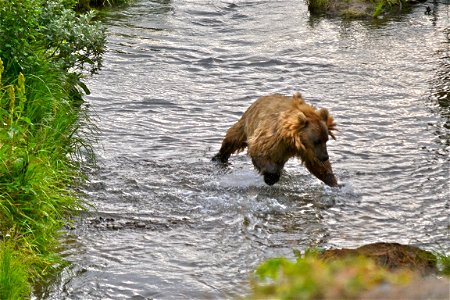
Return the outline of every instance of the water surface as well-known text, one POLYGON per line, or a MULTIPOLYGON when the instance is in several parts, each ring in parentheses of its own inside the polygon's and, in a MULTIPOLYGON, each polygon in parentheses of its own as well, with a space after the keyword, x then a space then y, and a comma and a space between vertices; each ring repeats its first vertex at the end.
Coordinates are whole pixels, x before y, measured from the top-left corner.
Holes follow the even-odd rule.
POLYGON ((432 5, 433 15, 424 15, 425 5, 416 6, 410 13, 382 22, 360 21, 345 22, 338 19, 310 18, 303 0, 269 1, 162 1, 138 0, 131 6, 109 12, 105 20, 109 31, 103 69, 87 83, 93 93, 85 99, 99 129, 97 147, 98 167, 90 172, 90 179, 85 188, 87 201, 94 206, 67 234, 63 254, 71 263, 42 298, 51 299, 216 299, 231 298, 247 293, 249 276, 257 264, 267 258, 282 255, 293 257, 292 249, 304 250, 307 246, 334 247, 356 247, 373 242, 397 242, 415 245, 431 250, 448 250, 449 148, 448 124, 449 82, 449 46, 445 31, 448 26, 448 4, 432 5), (257 97, 275 92, 291 94, 299 90, 310 103, 330 109, 338 124, 337 141, 330 141, 328 147, 333 166, 343 188, 329 188, 313 177, 294 159, 287 164, 281 182, 271 187, 264 185, 245 153, 231 157, 229 168, 219 168, 209 161, 218 150, 225 132, 257 97))

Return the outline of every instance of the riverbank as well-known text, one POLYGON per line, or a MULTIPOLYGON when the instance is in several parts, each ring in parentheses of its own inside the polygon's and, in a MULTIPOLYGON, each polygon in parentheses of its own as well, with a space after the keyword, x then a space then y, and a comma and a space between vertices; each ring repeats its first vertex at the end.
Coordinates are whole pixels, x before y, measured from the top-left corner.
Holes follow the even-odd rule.
POLYGON ((379 18, 388 15, 397 14, 410 8, 411 6, 424 1, 410 0, 378 0, 374 1, 368 0, 306 0, 310 13, 316 15, 325 15, 333 17, 337 16, 349 19, 360 18, 379 18))
POLYGON ((82 96, 89 91, 83 82, 83 75, 96 72, 100 67, 105 41, 105 30, 99 22, 94 20, 95 13, 78 14, 74 9, 78 1, 13 0, 0 2, 0 90, 0 249, 0 299, 18 299, 29 298, 34 286, 66 264, 57 253, 61 229, 70 222, 70 217, 86 207, 76 189, 85 177, 81 170, 82 165, 93 161, 93 155, 88 141, 79 135, 79 131, 88 127, 89 121, 85 118, 82 96))
POLYGON ((355 249, 332 249, 328 250, 310 249, 303 254, 296 253, 297 261, 291 261, 283 257, 270 259, 259 265, 252 281, 252 291, 248 299, 398 299, 447 299, 449 295, 450 273, 449 257, 445 255, 437 255, 413 246, 390 243, 375 243, 362 246, 355 249))

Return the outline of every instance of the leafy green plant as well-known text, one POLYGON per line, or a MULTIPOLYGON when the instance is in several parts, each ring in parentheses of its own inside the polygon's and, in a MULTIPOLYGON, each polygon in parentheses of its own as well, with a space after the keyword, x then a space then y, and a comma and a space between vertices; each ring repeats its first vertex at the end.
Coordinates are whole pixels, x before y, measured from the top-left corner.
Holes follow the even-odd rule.
POLYGON ((401 271, 397 273, 392 273, 376 265, 374 261, 361 257, 340 259, 332 261, 326 262, 320 259, 314 251, 310 251, 303 256, 298 256, 297 261, 292 261, 285 258, 276 258, 270 259, 262 263, 256 270, 256 275, 252 282, 252 288, 251 299, 320 299, 324 298, 331 299, 354 299, 363 292, 381 283, 386 282, 397 284, 407 283, 412 277, 412 272, 408 271, 401 271))
POLYGON ((42 0, 28 0, 24 1, 14 0, 1 0, 0 5, 0 57, 7 62, 7 72, 11 67, 13 73, 17 73, 22 70, 33 64, 33 45, 40 38, 37 34, 37 28, 39 28, 38 18, 42 8, 42 0))
POLYGON ((14 226, 27 237, 32 237, 37 251, 46 253, 55 236, 55 229, 59 229, 64 223, 64 215, 79 208, 74 192, 66 189, 78 175, 77 166, 68 156, 77 147, 73 143, 71 136, 76 129, 77 113, 69 101, 64 101, 63 90, 58 90, 56 82, 50 82, 52 75, 45 78, 49 86, 42 77, 39 86, 32 82, 33 93, 27 94, 25 88, 25 77, 20 73, 16 84, 5 85, 1 87, 1 99, 2 107, 7 107, 1 111, 2 123, 0 130, 0 139, 2 143, 0 151, 0 212, 3 216, 2 220, 3 226, 10 227, 14 226), (50 111, 42 114, 42 106, 50 111), (45 90, 53 92, 44 96, 45 90))
POLYGON ((42 56, 67 71, 74 73, 85 71, 96 72, 101 65, 101 61, 105 39, 105 30, 101 23, 94 20, 95 14, 91 12, 79 15, 73 10, 76 2, 72 0, 2 0, 0 4, 0 50, 0 56, 4 61, 7 74, 23 72, 29 73, 31 70, 39 68, 38 62, 42 56))
POLYGON ((94 20, 95 14, 92 10, 85 14, 77 15, 71 7, 67 7, 62 1, 47 0, 40 16, 40 24, 43 26, 39 33, 42 34, 46 57, 56 62, 61 64, 62 68, 66 70, 72 69, 79 70, 89 70, 93 72, 97 71, 101 65, 101 60, 104 49, 105 39, 105 34, 104 29, 100 22, 94 20))

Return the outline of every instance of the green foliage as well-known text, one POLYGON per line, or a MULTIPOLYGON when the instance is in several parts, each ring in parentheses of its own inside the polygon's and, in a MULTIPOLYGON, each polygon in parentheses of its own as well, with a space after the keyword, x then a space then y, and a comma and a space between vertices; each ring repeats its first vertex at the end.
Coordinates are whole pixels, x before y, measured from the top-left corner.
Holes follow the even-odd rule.
POLYGON ((384 3, 384 1, 379 1, 375 3, 374 10, 373 14, 372 14, 375 18, 379 16, 383 13, 384 3))
POLYGON ((0 56, 4 61, 7 74, 22 72, 28 73, 32 70, 38 68, 37 62, 44 55, 45 59, 59 65, 66 71, 77 72, 83 70, 96 71, 101 65, 101 57, 105 40, 105 34, 104 29, 99 22, 92 21, 95 15, 91 12, 78 16, 73 9, 76 3, 71 0, 0 0, 0 50, 0 56))
POLYGON ((372 260, 361 257, 341 259, 327 262, 319 259, 315 251, 310 251, 303 256, 298 256, 296 261, 291 261, 285 258, 276 258, 270 259, 262 263, 256 270, 256 276, 252 282, 252 288, 251 299, 320 299, 324 298, 331 299, 352 299, 356 298, 363 292, 381 283, 386 282, 397 284, 407 283, 412 277, 412 273, 408 271, 404 271, 397 273, 392 273, 376 265, 372 260))
POLYGON ((436 253, 435 256, 436 256, 438 265, 442 274, 448 277, 450 277, 450 256, 445 254, 440 253, 436 253))
POLYGON ((32 76, 27 90, 24 75, 20 73, 15 84, 4 85, 0 86, 0 100, 1 106, 0 115, 2 123, 0 127, 0 205, 0 228, 10 228, 14 227, 26 238, 32 241, 32 246, 36 252, 43 254, 50 253, 57 236, 56 232, 64 225, 64 216, 69 213, 82 208, 73 191, 66 189, 80 175, 76 164, 69 155, 76 152, 79 147, 76 140, 71 138, 77 128, 77 110, 72 104, 59 83, 64 73, 43 64, 41 71, 46 71, 47 76, 36 75, 32 76))
POLYGON ((324 13, 328 8, 330 4, 330 0, 306 0, 306 3, 310 12, 313 13, 324 13))
POLYGON ((30 291, 29 284, 37 281, 62 263, 56 252, 58 235, 70 215, 85 207, 72 187, 84 178, 80 170, 80 164, 86 154, 92 153, 89 145, 76 134, 82 121, 81 94, 89 92, 81 80, 84 71, 94 72, 100 67, 105 39, 104 29, 98 22, 94 22, 92 13, 78 15, 72 9, 77 4, 77 0, 0 0, 0 231, 0 240, 2 244, 0 251, 0 299, 14 299, 27 297, 30 291), (6 247, 7 235, 14 236, 14 243, 6 247))
POLYGON ((0 246, 0 299, 9 300, 9 299, 14 300, 27 298, 30 292, 30 287, 27 281, 27 268, 26 259, 15 251, 13 243, 4 241, 0 246))
POLYGON ((24 1, 14 0, 0 0, 0 57, 6 62, 7 68, 12 67, 17 71, 33 64, 33 45, 40 38, 36 31, 39 28, 38 19, 42 9, 41 0, 28 0, 24 1))
POLYGON ((373 17, 377 17, 385 13, 391 12, 394 8, 394 7, 398 7, 399 10, 403 10, 401 9, 407 4, 407 0, 375 0, 374 3, 374 11, 372 15, 373 17))
POLYGON ((101 59, 105 42, 105 35, 103 26, 98 22, 94 21, 95 14, 91 11, 81 15, 76 15, 72 7, 68 8, 61 1, 47 0, 44 8, 40 17, 40 24, 43 26, 39 33, 42 34, 46 56, 61 64, 64 70, 68 70, 74 68, 77 70, 85 70, 90 69, 91 72, 96 72, 101 65, 101 59))

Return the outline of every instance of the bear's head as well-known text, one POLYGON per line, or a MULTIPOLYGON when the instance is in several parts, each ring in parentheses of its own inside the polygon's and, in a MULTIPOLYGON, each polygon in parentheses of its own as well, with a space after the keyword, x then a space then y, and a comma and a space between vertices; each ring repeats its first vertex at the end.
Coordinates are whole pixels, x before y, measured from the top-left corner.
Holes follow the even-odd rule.
POLYGON ((336 124, 327 109, 315 110, 312 106, 302 103, 294 109, 288 112, 289 116, 284 118, 285 122, 283 127, 284 135, 291 145, 292 149, 296 156, 300 157, 305 166, 312 174, 325 183, 330 186, 337 186, 337 181, 332 170, 326 144, 330 136, 335 139, 333 132, 336 128, 336 124))
POLYGON ((298 112, 297 116, 299 124, 297 135, 299 139, 298 145, 300 146, 297 149, 302 157, 308 160, 318 160, 325 163, 329 158, 326 145, 330 135, 334 140, 335 137, 332 131, 335 130, 335 124, 332 117, 326 109, 323 108, 318 111, 311 110, 303 112, 298 112))

